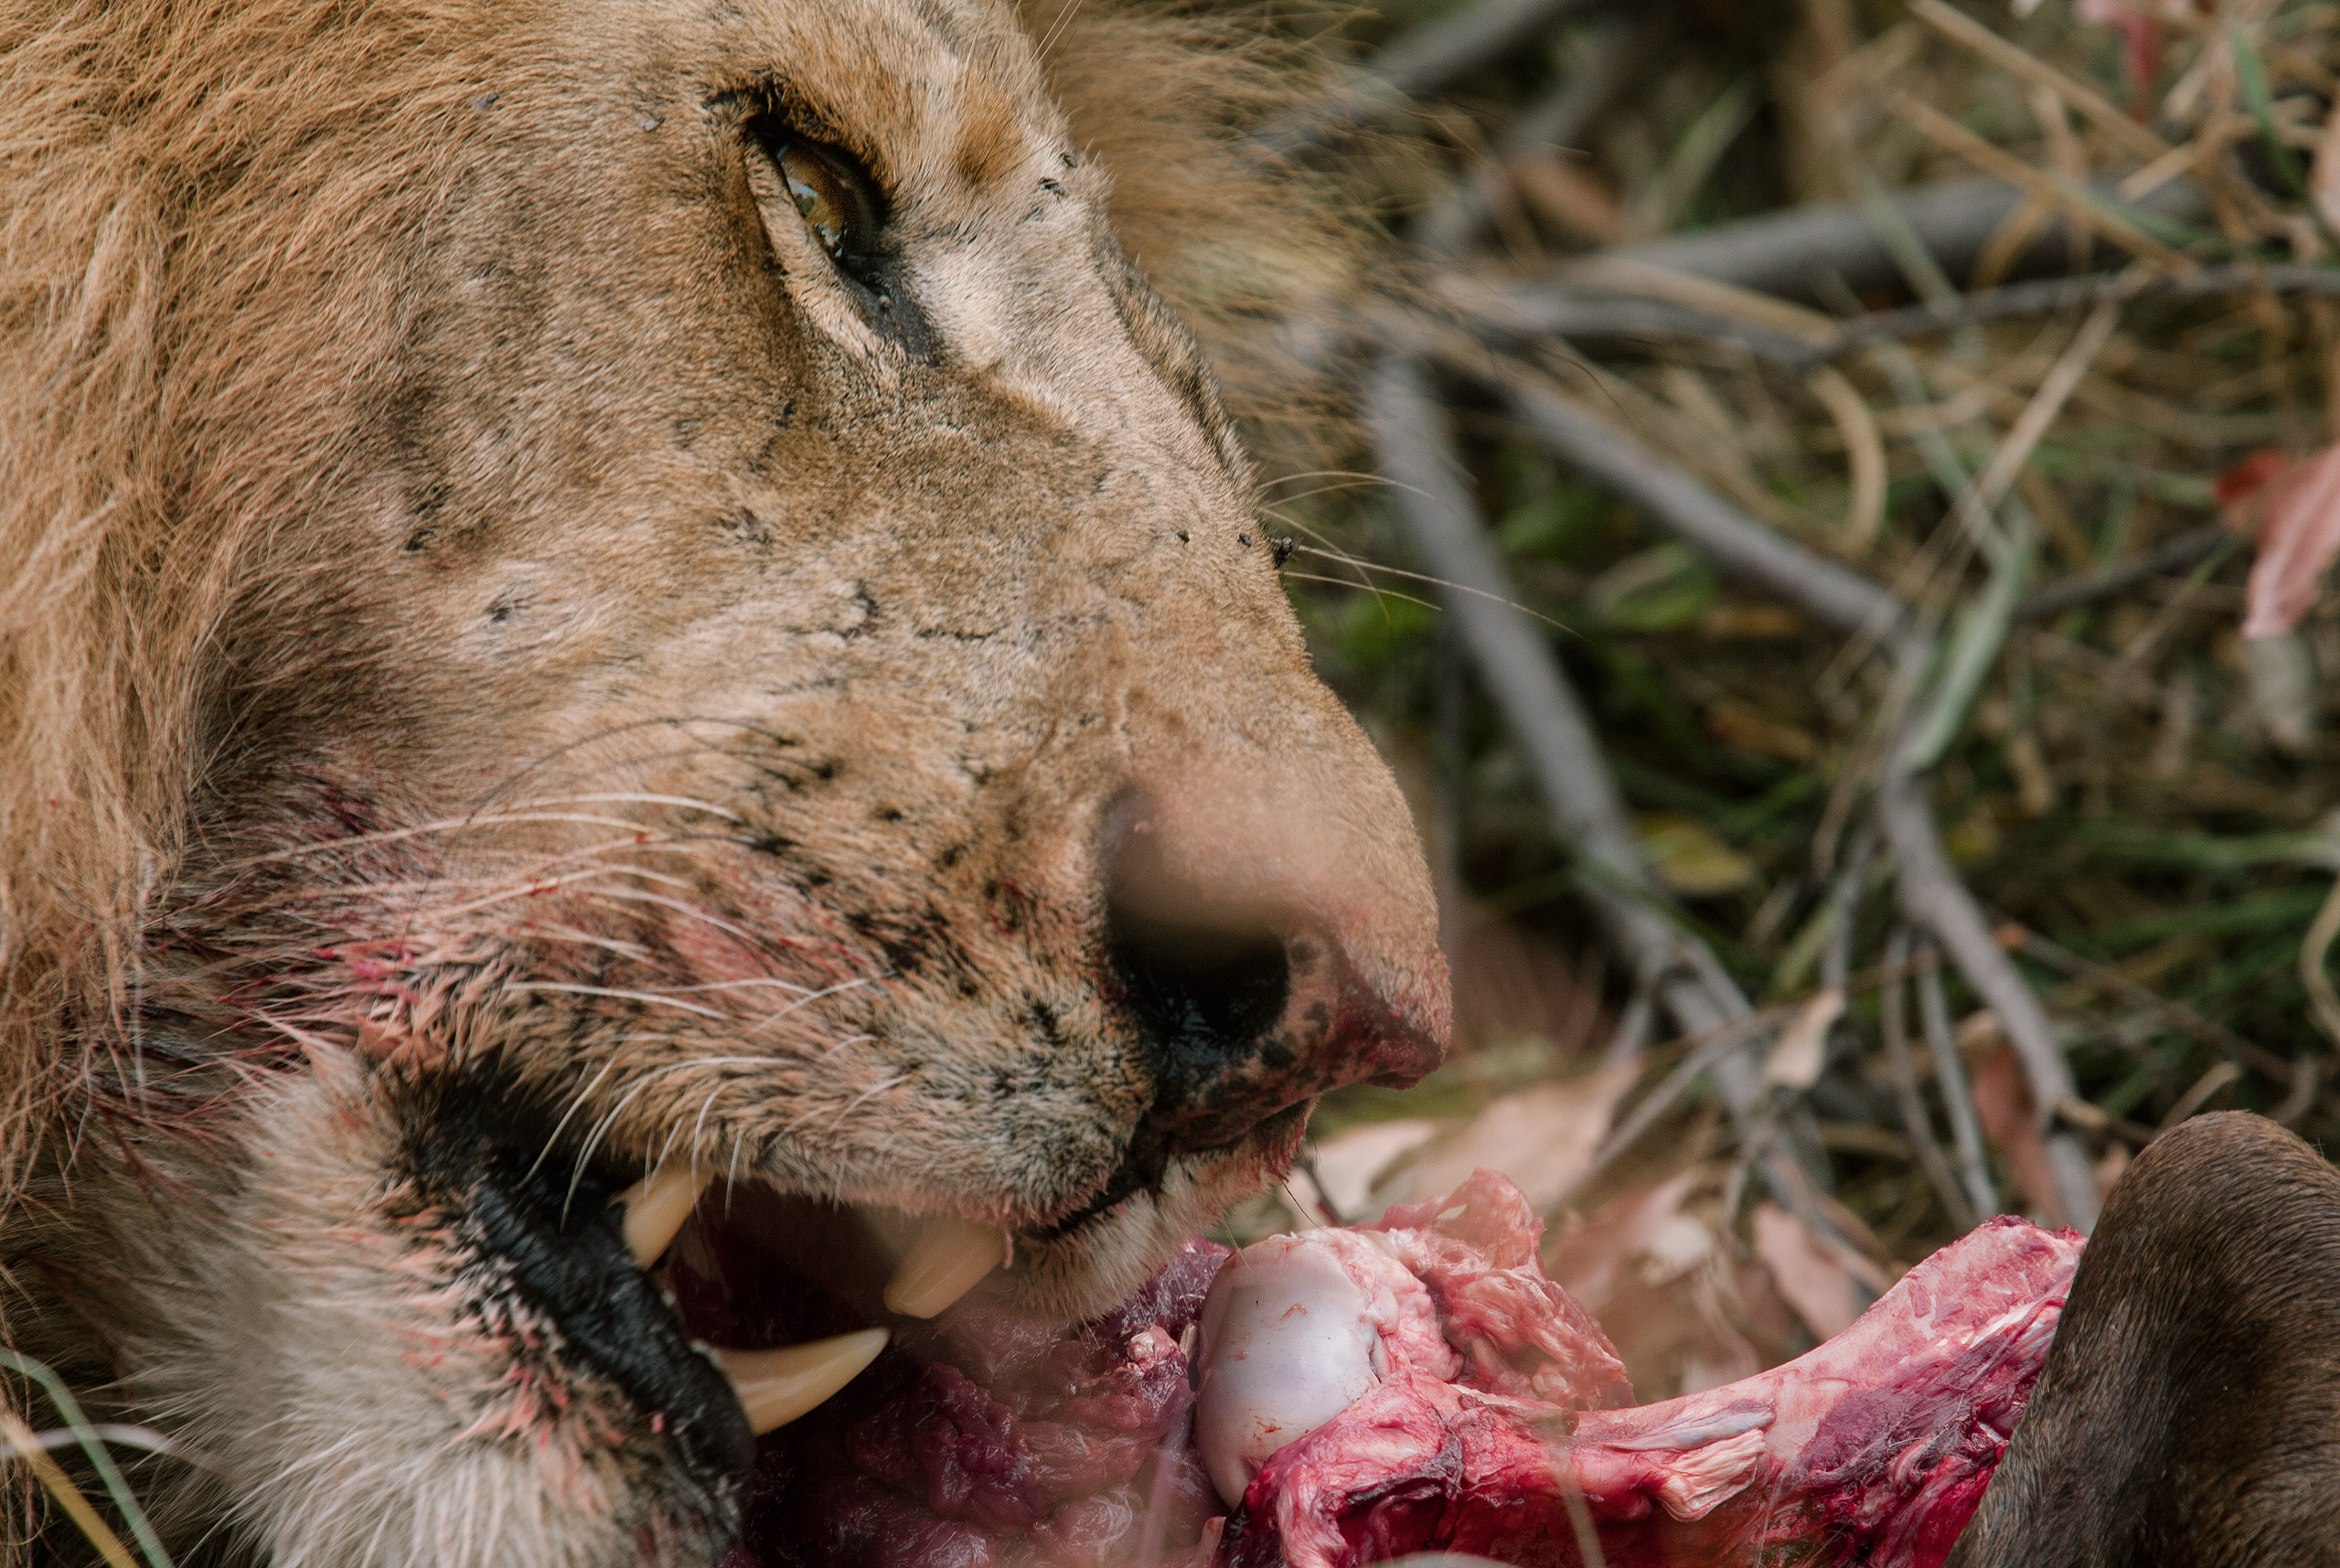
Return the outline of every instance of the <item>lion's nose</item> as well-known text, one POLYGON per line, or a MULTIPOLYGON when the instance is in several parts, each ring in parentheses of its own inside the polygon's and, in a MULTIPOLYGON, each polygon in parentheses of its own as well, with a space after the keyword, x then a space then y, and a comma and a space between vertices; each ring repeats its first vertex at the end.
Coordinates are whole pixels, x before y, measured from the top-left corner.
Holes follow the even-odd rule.
POLYGON ((1442 1032, 1367 981, 1344 934, 1338 869, 1290 850, 1253 844, 1140 800, 1120 810, 1107 859, 1107 940, 1125 1015, 1146 1051, 1156 1093, 1135 1144, 1173 1154, 1232 1144, 1268 1117, 1341 1084, 1367 1080, 1395 1085, 1410 1083, 1436 1065, 1443 1052, 1442 1032))

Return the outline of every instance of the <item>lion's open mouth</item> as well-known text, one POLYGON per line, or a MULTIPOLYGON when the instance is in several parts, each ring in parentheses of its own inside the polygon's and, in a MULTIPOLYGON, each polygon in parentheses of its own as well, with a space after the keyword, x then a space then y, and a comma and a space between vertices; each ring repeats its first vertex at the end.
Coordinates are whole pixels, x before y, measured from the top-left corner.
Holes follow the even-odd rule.
POLYGON ((1278 1165, 1305 1117, 1305 1104, 1268 1119, 1222 1149, 1134 1160, 1073 1214, 1025 1231, 784 1193, 752 1179, 711 1181, 675 1163, 610 1201, 603 1177, 575 1194, 480 1127, 437 1157, 464 1168, 480 1246, 558 1329, 571 1360, 621 1386, 656 1430, 678 1444, 714 1499, 736 1484, 744 1536, 725 1568, 985 1568, 1016 1562, 1063 1565, 1193 1551, 1217 1509, 1201 1468, 1170 1437, 1189 1425, 1188 1335, 1220 1250, 1190 1241, 1165 1262, 1160 1234, 1187 1235, 1204 1220, 1168 1194, 1203 1170, 1278 1165))
POLYGON ((1191 1244, 1116 1310, 1085 1325, 1048 1321, 1019 1308, 994 1273, 1008 1244, 997 1229, 855 1210, 744 1184, 709 1189, 656 1269, 693 1340, 723 1346, 726 1367, 747 1366, 776 1348, 810 1347, 815 1371, 783 1407, 734 1372, 754 1424, 788 1417, 757 1437, 743 1503, 743 1537, 724 1568, 770 1568, 815 1563, 859 1568, 977 1568, 1010 1562, 1092 1563, 1195 1547, 1216 1506, 1200 1467, 1166 1436, 1184 1431, 1191 1401, 1187 1374, 1188 1333, 1223 1253, 1191 1244), (889 1340, 863 1369, 875 1331, 889 1340))
MULTIPOLYGON (((637 1262, 646 1257, 694 1346, 712 1348, 756 1433, 743 1495, 743 1536, 724 1567, 978 1568, 1017 1561, 1066 1565, 1194 1551, 1217 1507, 1200 1466, 1172 1436, 1188 1426, 1190 1330, 1223 1252, 1191 1243, 1116 1309, 1085 1324, 1051 1320, 1016 1304, 1010 1232, 958 1220, 924 1220, 781 1193, 752 1183, 702 1185, 678 1170, 629 1192, 621 1231, 637 1262)), ((1050 1228, 1058 1237, 1106 1218, 1107 1202, 1050 1228)))

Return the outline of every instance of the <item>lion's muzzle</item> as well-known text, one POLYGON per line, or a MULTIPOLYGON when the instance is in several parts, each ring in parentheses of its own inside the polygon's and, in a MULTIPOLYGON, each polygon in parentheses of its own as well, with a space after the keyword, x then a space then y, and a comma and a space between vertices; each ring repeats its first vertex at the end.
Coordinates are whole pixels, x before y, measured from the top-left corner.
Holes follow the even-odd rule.
POLYGON ((1295 1138, 1307 1105, 1328 1090, 1359 1081, 1406 1087, 1437 1064, 1447 1045, 1443 975, 1426 974, 1420 944, 1390 952, 1378 920, 1384 896, 1371 883, 1372 859, 1355 857, 1317 814, 1266 808, 1256 790, 1239 801, 1192 789, 1181 800, 1152 797, 1127 800, 1114 816, 1106 857, 1112 981, 1154 1078, 1154 1099, 1102 1204, 1155 1178, 1169 1157, 1228 1147, 1280 1116, 1295 1138))

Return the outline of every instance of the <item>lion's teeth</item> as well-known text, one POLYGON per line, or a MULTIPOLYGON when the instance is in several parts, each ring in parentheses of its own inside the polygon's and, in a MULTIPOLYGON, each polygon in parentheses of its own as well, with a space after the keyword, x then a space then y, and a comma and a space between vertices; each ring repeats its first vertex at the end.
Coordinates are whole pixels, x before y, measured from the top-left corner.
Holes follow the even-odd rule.
POLYGON ((679 1166, 663 1168, 624 1192, 614 1200, 625 1207, 621 1233, 637 1266, 647 1269, 657 1261, 687 1221, 711 1178, 679 1166))
POLYGON ((892 1312, 909 1317, 929 1319, 957 1301, 1000 1264, 1003 1249, 999 1230, 951 1217, 935 1217, 925 1220, 918 1236, 886 1286, 883 1302, 892 1312))
POLYGON ((777 1349, 753 1351, 720 1349, 713 1352, 744 1408, 752 1430, 757 1436, 798 1419, 841 1389, 874 1360, 888 1341, 888 1330, 873 1328, 777 1349))

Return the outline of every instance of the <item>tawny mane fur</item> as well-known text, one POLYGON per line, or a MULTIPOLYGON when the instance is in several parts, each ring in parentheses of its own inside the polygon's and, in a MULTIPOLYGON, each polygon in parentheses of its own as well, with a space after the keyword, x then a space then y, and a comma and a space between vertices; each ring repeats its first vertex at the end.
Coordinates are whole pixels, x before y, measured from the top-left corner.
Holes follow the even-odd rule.
POLYGON ((0 1263, 6 1332, 91 1388, 93 1406, 149 1423, 225 1461, 158 1505, 213 1562, 705 1560, 728 1484, 580 1352, 563 1360, 557 1311, 528 1340, 576 1381, 559 1435, 515 1403, 494 1336, 435 1352, 454 1366, 436 1384, 380 1347, 379 1372, 311 1378, 321 1346, 374 1366, 369 1326, 526 1319, 465 1193, 537 1177, 596 1194, 677 1160, 775 1189, 1027 1229, 1021 1290, 1056 1310, 1093 1309, 1290 1157, 1309 1095, 1355 1077, 1418 1072, 1445 1028, 1443 969, 1411 828, 1367 744, 1309 673, 1229 412, 1257 429, 1302 411, 1312 397, 1276 351, 1275 322, 1299 298, 1346 288, 1356 262, 1347 219, 1243 137, 1310 88, 1305 55, 1260 14, 1142 0, 749 0, 705 9, 423 1, 7 0, 0 5, 0 1263), (1272 950, 1270 1003, 1202 1059, 1147 1035, 1130 922, 1234 921, 1272 950), (830 254, 793 208, 776 152, 808 138, 867 173, 883 234, 830 254), (453 1424, 338 1474, 333 1511, 300 1467, 363 1420, 453 1424), (493 1115, 540 1113, 522 1177, 493 1115), (519 1521, 451 1548, 462 1507, 519 1521), (547 1511, 547 1451, 588 1509, 547 1511))

